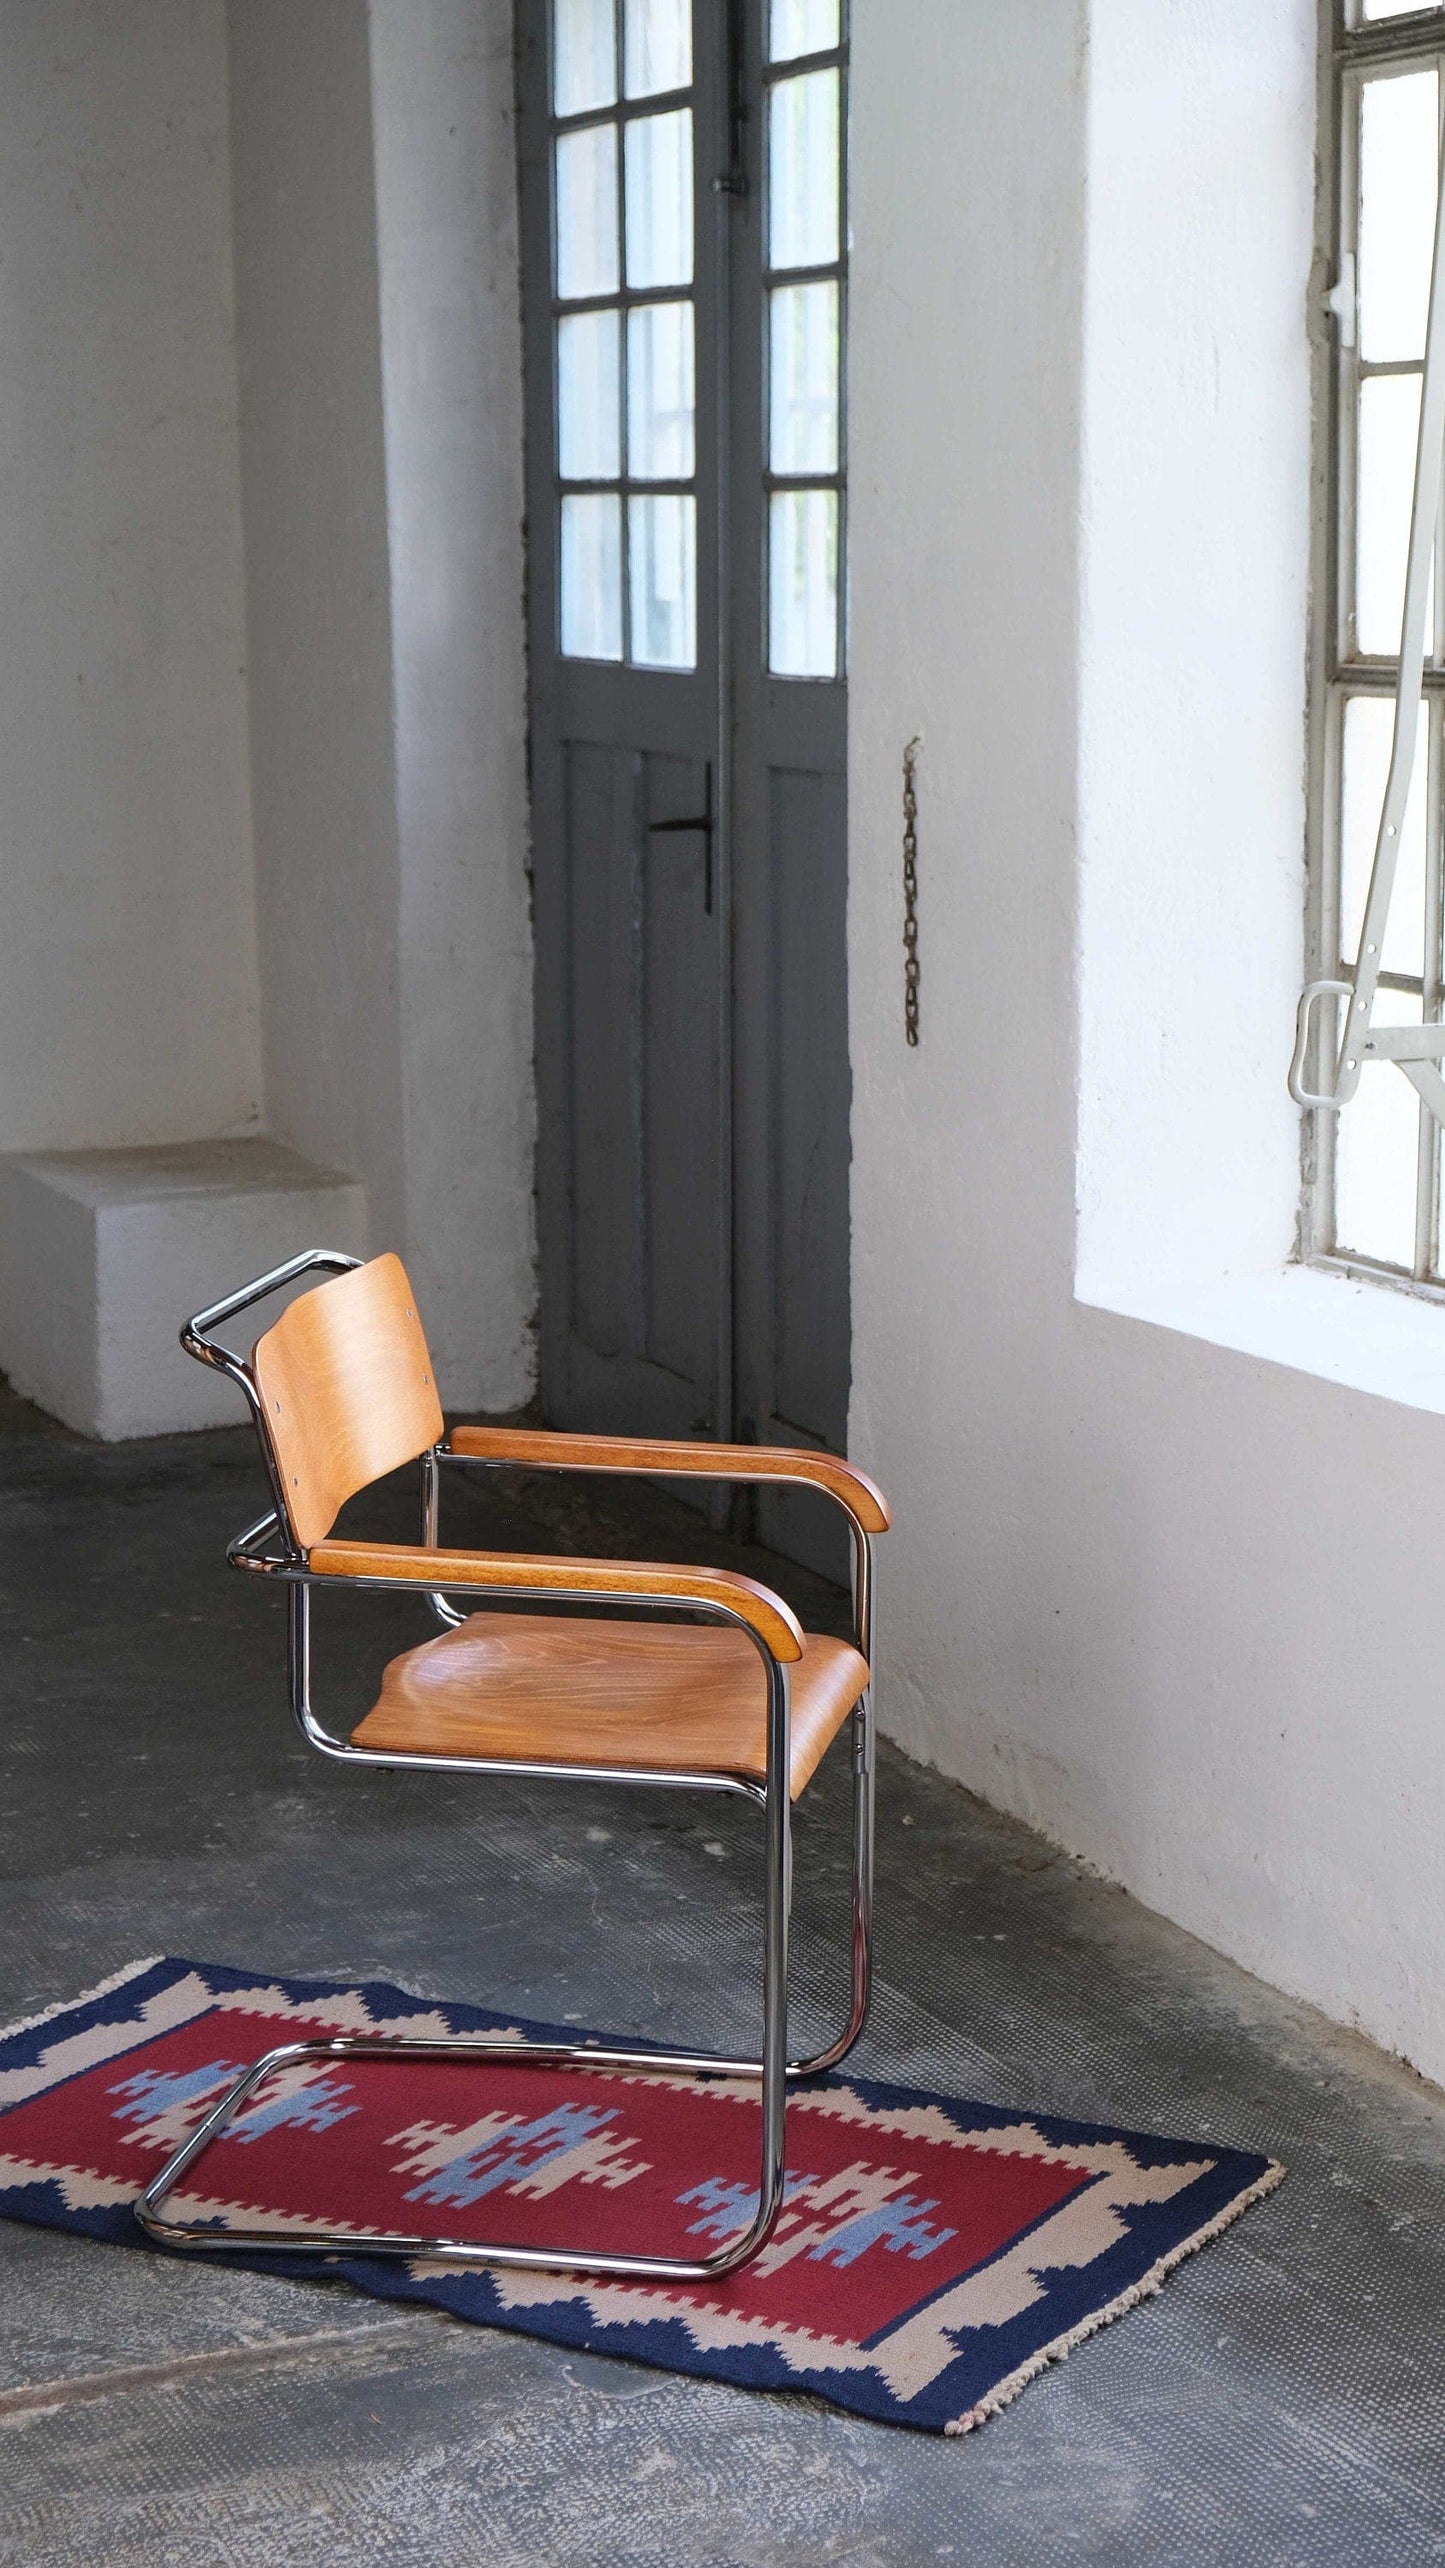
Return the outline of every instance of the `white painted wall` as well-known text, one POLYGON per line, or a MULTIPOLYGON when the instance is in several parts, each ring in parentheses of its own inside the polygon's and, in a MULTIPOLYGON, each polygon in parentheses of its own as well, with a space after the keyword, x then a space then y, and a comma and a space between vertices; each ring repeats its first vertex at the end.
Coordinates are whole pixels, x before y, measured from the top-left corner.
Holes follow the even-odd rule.
POLYGON ((511 0, 370 0, 399 855, 399 979, 406 1240, 441 1379, 456 1403, 499 1410, 527 1400, 534 1382, 532 969, 528 874, 520 320, 511 0))
POLYGON ((1284 1081, 1302 958, 1306 646, 1311 496, 1310 358, 1305 316, 1313 243, 1316 9, 1313 0, 1231 1, 1207 14, 1143 0, 1096 0, 1090 41, 1080 731, 1082 1047, 1078 1269, 1087 1298, 1128 1307, 1140 1291, 1195 1290, 1203 1277, 1278 1273, 1293 1252, 1299 1195, 1300 1120, 1284 1081))
POLYGON ((1304 332, 1313 140, 1313 10, 1308 0, 1042 0, 854 0, 850 1001, 854 1066, 854 1444, 897 1504, 881 1570, 882 1717, 897 1738, 1059 1838, 1218 1946, 1445 2077, 1445 1724, 1439 1714, 1441 1420, 1298 1370, 1121 1312, 1127 1287, 1158 1305, 1232 1269, 1278 1286, 1298 1187, 1284 1077, 1300 961, 1308 391, 1304 332), (899 757, 919 730, 922 1048, 902 1045, 899 757), (1209 1115, 1192 1099, 1218 1031, 1225 1045, 1209 1115))
POLYGON ((413 1264, 450 1404, 502 1409, 527 1398, 532 1379, 530 975, 524 768, 520 409, 509 10, 496 0, 230 0, 233 159, 255 832, 270 1128, 292 1146, 364 1178, 375 1246, 398 1246, 413 1264))
POLYGON ((260 1104, 257 968, 250 864, 241 549, 234 385, 224 19, 217 0, 29 0, 0 14, 0 1150, 158 1141, 246 1129, 260 1104))
POLYGON ((231 134, 254 826, 269 1125, 296 1150, 364 1178, 376 1243, 397 1246, 404 1236, 399 999, 396 940, 398 854, 392 729, 391 640, 368 36, 362 0, 230 0, 231 134))

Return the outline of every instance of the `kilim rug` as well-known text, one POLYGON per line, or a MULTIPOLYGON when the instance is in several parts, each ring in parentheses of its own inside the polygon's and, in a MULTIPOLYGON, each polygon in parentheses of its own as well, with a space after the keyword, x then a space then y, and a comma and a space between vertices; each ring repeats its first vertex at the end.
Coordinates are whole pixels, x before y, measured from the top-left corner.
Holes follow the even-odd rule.
MULTIPOLYGON (((789 2095, 787 2203, 772 2239, 756 2262, 713 2286, 682 2287, 366 2258, 254 2260, 300 2274, 331 2273, 378 2297, 433 2303, 465 2320, 755 2388, 806 2390, 859 2414, 947 2434, 967 2432, 1080 2340, 1158 2289, 1167 2272, 1277 2183, 1284 2170, 1261 2155, 996 2108, 835 2073, 789 2095)), ((173 2199, 189 2218, 287 2229, 306 2221, 696 2256, 738 2232, 757 2200, 758 2089, 738 2082, 519 2066, 337 2061, 304 2064, 266 2083, 173 2199)), ((138 2192, 248 2062, 309 2031, 514 2032, 587 2039, 464 2006, 430 2004, 382 1983, 346 1986, 164 1959, 135 1964, 89 1995, 0 2035, 0 2215, 150 2250, 131 2210, 138 2192)))

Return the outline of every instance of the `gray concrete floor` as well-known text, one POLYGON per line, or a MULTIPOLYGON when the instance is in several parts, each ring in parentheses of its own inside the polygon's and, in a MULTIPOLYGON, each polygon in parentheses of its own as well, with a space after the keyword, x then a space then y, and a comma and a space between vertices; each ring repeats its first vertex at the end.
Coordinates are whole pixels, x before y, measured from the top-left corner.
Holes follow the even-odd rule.
MULTIPOLYGON (((753 2395, 488 2332, 314 2285, 143 2256, 0 2222, 0 2561, 67 2563, 616 2563, 655 2568, 771 2568, 771 2563, 1226 2563, 1235 2568, 1445 2559, 1445 2097, 1254 1980, 938 1778, 888 1753, 881 1772, 880 1989, 860 2068, 997 2102, 1229 2140, 1286 2158, 1287 2184, 1141 2309, 1089 2342, 972 2438, 950 2443, 845 2418, 808 2399, 753 2395)), ((422 1992, 680 2036, 741 2031, 732 1988, 753 1978, 756 1921, 746 1812, 725 1805, 339 1775, 306 1758, 284 1712, 279 1599, 224 1570, 222 1544, 263 1502, 248 1438, 224 1434, 97 1450, 12 1401, 0 1402, 1 2022, 83 1988, 126 1960, 165 1949, 270 1969, 388 1975, 422 1992)), ((696 1517, 649 1491, 527 1480, 513 1496, 455 1505, 458 1538, 743 1559, 825 1624, 842 1601, 817 1580, 707 1535, 696 1517)), ((846 1890, 846 1785, 825 1768, 800 1825, 797 1908, 804 1992, 835 1991, 846 1890)), ((419 1636, 415 1608, 376 1598, 336 1625, 332 1713, 360 1703, 379 1652, 419 1636)), ((410 1531, 387 1490, 361 1523, 410 1531)))

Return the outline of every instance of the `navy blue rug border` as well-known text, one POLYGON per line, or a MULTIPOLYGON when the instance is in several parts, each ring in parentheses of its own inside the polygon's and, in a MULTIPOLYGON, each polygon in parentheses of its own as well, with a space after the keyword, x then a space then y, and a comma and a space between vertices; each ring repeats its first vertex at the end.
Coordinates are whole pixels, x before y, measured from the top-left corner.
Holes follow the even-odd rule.
MULTIPOLYGON (((1158 2290, 1166 2274, 1282 2180, 1283 2166, 1259 2152, 1042 2113, 1027 2107, 988 2105, 932 2090, 833 2071, 794 2091, 844 2090, 870 2107, 940 2109, 963 2134, 1006 2128, 1023 2121, 1060 2146, 1121 2141, 1141 2167, 1208 2158, 1208 2169, 1165 2204, 1128 2207, 1121 2240, 1083 2268, 1052 2268, 1038 2303, 998 2327, 975 2329, 952 2363, 912 2401, 903 2401, 873 2370, 805 2369, 768 2345, 704 2349, 693 2340, 683 2319, 600 2321, 586 2305, 586 2283, 558 2276, 558 2300, 524 2310, 505 2307, 485 2270, 418 2277, 396 2260, 207 2252, 206 2263, 277 2273, 309 2282, 338 2280, 381 2300, 437 2306, 462 2320, 591 2353, 750 2388, 810 2394, 860 2417, 940 2433, 966 2432, 1076 2343, 1158 2290)), ((38 2065, 57 2039, 126 2020, 181 1975, 195 1974, 212 1991, 275 1987, 296 2003, 357 1994, 374 2016, 440 2016, 456 2032, 516 2029, 530 2038, 576 2042, 597 2038, 588 2029, 416 1994, 381 1980, 304 1976, 164 1956, 120 1975, 71 2005, 64 2002, 0 2036, 0 2071, 38 2065)), ((52 2179, 0 2193, 0 2217, 71 2232, 156 2255, 185 2255, 150 2242, 125 2204, 75 2212, 52 2179)))

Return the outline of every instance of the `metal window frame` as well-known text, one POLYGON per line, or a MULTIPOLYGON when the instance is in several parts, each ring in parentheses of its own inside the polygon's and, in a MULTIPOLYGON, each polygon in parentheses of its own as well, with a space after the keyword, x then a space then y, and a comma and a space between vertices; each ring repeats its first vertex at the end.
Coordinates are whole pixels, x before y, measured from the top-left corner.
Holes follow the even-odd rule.
POLYGON ((757 0, 763 19, 760 66, 762 183, 760 309, 762 331, 760 433, 762 487, 761 664, 769 683, 803 686, 840 683, 847 675, 848 509, 847 473, 849 104, 850 100, 850 0, 839 0, 839 42, 833 47, 773 61, 769 52, 769 0, 757 0), (835 68, 839 77, 837 256, 833 261, 794 268, 774 268, 769 253, 771 226, 771 98, 775 89, 791 80, 835 68), (773 289, 822 282, 835 282, 838 290, 839 373, 837 465, 827 474, 774 473, 771 460, 771 301, 773 289), (772 669, 771 520, 773 496, 818 490, 835 494, 837 505, 834 669, 828 673, 803 674, 772 669))
POLYGON ((695 54, 692 81, 684 87, 629 98, 624 88, 625 12, 620 0, 613 13, 614 97, 610 103, 563 115, 556 111, 555 8, 545 9, 552 326, 553 504, 557 527, 553 618, 557 656, 587 661, 592 655, 563 652, 561 619, 561 512, 564 498, 594 494, 618 497, 620 513, 621 657, 592 665, 636 670, 651 676, 693 676, 697 667, 697 566, 701 531, 696 463, 696 396, 694 406, 694 470, 692 476, 642 480, 631 473, 628 437, 628 317, 632 309, 665 302, 687 303, 696 320, 700 230, 697 197, 697 87, 695 54), (685 109, 693 120, 694 211, 692 276, 685 284, 631 288, 627 281, 626 218, 626 131, 630 124, 685 109), (639 660, 633 652, 631 501, 642 496, 691 498, 694 508, 694 611, 693 660, 686 665, 639 660), (563 299, 558 291, 556 147, 559 139, 576 131, 611 126, 617 135, 615 172, 618 280, 614 293, 563 299), (557 378, 560 320, 582 314, 616 310, 619 319, 618 448, 621 470, 616 477, 599 479, 564 477, 560 469, 560 388, 557 378))
MULTIPOLYGON (((1359 242, 1359 95, 1365 79, 1437 67, 1445 128, 1445 7, 1436 4, 1393 19, 1365 20, 1362 0, 1323 0, 1321 19, 1316 259, 1311 300, 1315 442, 1308 712, 1306 867, 1306 963, 1310 985, 1344 987, 1355 966, 1341 951, 1343 742, 1346 708, 1354 698, 1395 696, 1400 655, 1362 657, 1356 649, 1354 620, 1358 396, 1362 379, 1422 372, 1419 364, 1362 361, 1354 325, 1359 242)), ((1439 1125, 1422 1098, 1419 1103, 1413 1253, 1409 1270, 1339 1241, 1336 1196, 1338 1114, 1317 1106, 1302 1117, 1299 1255, 1307 1262, 1387 1282, 1428 1299, 1445 1298, 1441 1259, 1441 1147, 1439 1125)), ((1377 987, 1419 996, 1426 1026, 1445 1014, 1445 526, 1435 535, 1435 616, 1421 688, 1427 712, 1425 795, 1426 919, 1421 974, 1380 971, 1377 987)), ((1324 1009, 1306 1029, 1311 1091, 1327 1090, 1336 1049, 1324 1009)))
MULTIPOLYGON (((838 44, 774 62, 768 53, 768 0, 756 0, 762 22, 760 48, 760 120, 763 138, 760 307, 762 346, 759 470, 763 487, 760 664, 770 682, 791 685, 837 684, 846 677, 848 628, 848 510, 847 455, 849 0, 840 0, 838 44), (770 103, 773 90, 790 81, 834 69, 839 83, 837 258, 799 268, 774 269, 768 254, 771 176, 770 103), (771 460, 771 295, 774 287, 833 282, 839 294, 838 464, 829 473, 774 473, 771 460), (833 494, 837 504, 834 668, 825 674, 776 671, 771 666, 771 506, 774 496, 816 490, 833 494)), ((686 108, 694 117, 694 168, 696 176, 697 84, 629 99, 623 87, 624 11, 620 4, 614 14, 614 98, 608 103, 561 115, 555 109, 555 12, 546 11, 554 450, 552 459, 553 503, 559 530, 553 615, 557 653, 571 660, 590 655, 562 652, 560 518, 564 498, 590 494, 617 496, 620 510, 621 650, 618 660, 598 663, 660 674, 692 674, 692 669, 637 660, 632 635, 631 503, 637 496, 698 496, 697 477, 642 481, 631 473, 627 433, 628 383, 627 316, 638 305, 667 301, 688 302, 696 312, 699 228, 695 187, 694 271, 691 283, 651 288, 629 287, 626 276, 626 128, 646 117, 686 108), (615 130, 618 283, 614 293, 564 298, 557 291, 556 145, 562 136, 606 126, 615 130), (615 310, 619 315, 618 442, 621 470, 616 477, 563 477, 559 467, 560 393, 556 378, 559 320, 583 313, 615 310)))

